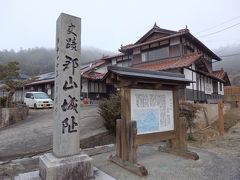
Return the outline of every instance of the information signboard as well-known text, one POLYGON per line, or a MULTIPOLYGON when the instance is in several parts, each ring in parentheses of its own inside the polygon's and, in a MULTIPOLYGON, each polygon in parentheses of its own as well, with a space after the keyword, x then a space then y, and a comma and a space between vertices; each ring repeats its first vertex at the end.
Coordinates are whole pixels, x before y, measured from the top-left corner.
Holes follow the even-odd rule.
POLYGON ((174 130, 174 126, 173 97, 173 92, 170 90, 157 90, 137 89, 131 89, 131 120, 133 120, 137 122, 137 134, 145 134, 152 133, 169 131, 174 130))

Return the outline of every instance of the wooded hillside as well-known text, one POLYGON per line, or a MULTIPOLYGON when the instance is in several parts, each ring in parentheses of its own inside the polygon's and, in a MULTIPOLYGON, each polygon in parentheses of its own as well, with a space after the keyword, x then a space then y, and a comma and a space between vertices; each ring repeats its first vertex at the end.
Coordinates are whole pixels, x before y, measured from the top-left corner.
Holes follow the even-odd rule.
POLYGON ((213 65, 214 69, 219 69, 223 68, 228 74, 229 77, 232 84, 233 85, 235 85, 240 86, 240 45, 231 45, 233 46, 228 46, 215 50, 215 53, 222 58, 222 61, 214 63, 213 65))
MULTIPOLYGON (((54 58, 55 54, 54 49, 38 48, 31 48, 33 49, 21 50, 17 52, 13 51, 14 50, 8 51, 6 50, 0 51, 0 64, 5 64, 9 62, 14 61, 18 62, 22 74, 25 74, 31 76, 49 72, 54 71, 54 58)), ((91 61, 101 58, 104 55, 111 55, 115 53, 91 47, 84 47, 82 48, 81 59, 81 63, 85 63, 91 61)))
MULTIPOLYGON (((0 64, 7 63, 13 61, 17 61, 19 64, 22 73, 31 76, 37 75, 43 73, 54 71, 54 53, 55 55, 54 49, 38 48, 31 48, 33 49, 21 50, 17 52, 12 50, 10 51, 4 50, 0 52, 0 64)), ((214 70, 223 68, 227 72, 232 83, 232 85, 236 85, 240 86, 240 45, 236 45, 234 46, 228 46, 224 47, 214 50, 215 53, 222 58, 222 61, 213 63, 214 70)), ((81 55, 81 63, 85 63, 91 61, 101 58, 104 55, 111 55, 115 53, 91 47, 83 47, 81 55)))

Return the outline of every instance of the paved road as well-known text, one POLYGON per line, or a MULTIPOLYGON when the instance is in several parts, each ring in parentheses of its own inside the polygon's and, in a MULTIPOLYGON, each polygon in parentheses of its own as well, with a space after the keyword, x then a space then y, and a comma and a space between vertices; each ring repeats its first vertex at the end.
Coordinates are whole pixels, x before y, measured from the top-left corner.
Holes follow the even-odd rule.
MULTIPOLYGON (((33 154, 39 152, 45 151, 51 149, 52 145, 52 136, 53 114, 53 110, 49 109, 41 110, 42 109, 36 110, 31 109, 29 115, 26 120, 23 121, 4 129, 0 130, 0 161, 5 159, 12 158, 19 155, 26 154, 33 154)), ((82 107, 80 128, 81 128, 80 135, 81 133, 81 138, 89 137, 90 136, 106 130, 103 126, 103 123, 97 112, 96 106, 85 106, 87 107, 82 107)))

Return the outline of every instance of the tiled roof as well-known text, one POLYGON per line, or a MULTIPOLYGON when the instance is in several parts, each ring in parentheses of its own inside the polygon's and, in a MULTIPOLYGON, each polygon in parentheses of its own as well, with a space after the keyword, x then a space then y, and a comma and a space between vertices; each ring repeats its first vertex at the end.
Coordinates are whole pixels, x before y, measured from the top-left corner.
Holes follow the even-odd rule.
POLYGON ((110 76, 111 78, 111 74, 114 74, 122 77, 133 78, 135 79, 133 80, 140 79, 146 79, 157 80, 161 80, 167 82, 167 83, 176 82, 183 84, 188 84, 192 82, 191 80, 185 79, 184 75, 179 73, 166 72, 162 71, 153 71, 136 69, 127 67, 114 66, 110 66, 108 67, 108 71, 106 74, 103 79, 104 80, 110 76))
POLYGON ((83 65, 85 66, 81 65, 80 69, 81 67, 81 74, 82 74, 89 71, 102 65, 106 63, 107 63, 107 61, 100 59, 102 60, 98 60, 93 62, 87 63, 89 64, 85 64, 83 65))
POLYGON ((124 53, 119 53, 114 55, 108 56, 103 57, 103 59, 108 59, 115 58, 119 57, 124 56, 124 53))
POLYGON ((214 71, 211 73, 216 77, 220 79, 224 79, 225 73, 223 69, 218 70, 214 71))
POLYGON ((54 78, 55 74, 54 72, 50 72, 50 73, 41 74, 35 77, 37 79, 34 81, 38 81, 50 79, 54 78))
POLYGON ((186 67, 190 66, 194 62, 199 59, 200 59, 201 55, 199 54, 192 54, 187 56, 175 58, 166 59, 153 62, 145 63, 134 65, 132 66, 135 68, 146 70, 152 70, 156 71, 163 70, 173 69, 177 68, 186 67))
MULTIPOLYGON (((94 61, 81 65, 80 69, 82 77, 84 77, 90 79, 100 79, 106 74, 96 73, 98 72, 93 72, 91 71, 98 67, 106 63, 108 63, 104 60, 96 60, 98 61, 94 61)), ((55 78, 55 74, 54 72, 50 72, 50 73, 41 74, 37 76, 35 76, 35 80, 32 82, 27 85, 39 84, 51 82, 53 82, 55 78)))
POLYGON ((209 54, 212 58, 217 60, 219 61, 222 59, 219 57, 206 46, 199 40, 191 34, 189 30, 187 29, 182 29, 174 33, 169 35, 145 42, 141 42, 141 40, 139 43, 131 44, 124 46, 120 46, 122 47, 118 50, 121 52, 126 52, 128 50, 139 47, 147 45, 154 43, 163 41, 176 37, 182 36, 190 40, 191 44, 192 43, 204 51, 204 52, 209 54))
POLYGON ((135 43, 135 45, 141 43, 148 37, 155 32, 159 33, 163 33, 169 35, 171 35, 176 33, 178 32, 166 29, 160 28, 161 27, 157 26, 156 21, 155 23, 152 29, 151 29, 144 35, 135 43))
POLYGON ((26 85, 33 85, 38 84, 49 83, 54 81, 54 76, 53 78, 44 80, 36 80, 26 85))
POLYGON ((87 73, 85 73, 81 76, 87 79, 91 79, 98 80, 103 78, 105 74, 105 73, 91 72, 87 73))

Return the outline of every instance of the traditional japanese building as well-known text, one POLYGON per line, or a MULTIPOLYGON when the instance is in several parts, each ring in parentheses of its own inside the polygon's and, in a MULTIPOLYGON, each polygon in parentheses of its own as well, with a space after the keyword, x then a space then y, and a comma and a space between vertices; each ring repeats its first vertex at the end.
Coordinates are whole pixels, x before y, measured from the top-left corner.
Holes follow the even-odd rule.
MULTIPOLYGON (((191 34, 187 28, 178 31, 174 31, 160 28, 155 24, 149 31, 133 44, 122 46, 119 48, 120 53, 113 56, 106 56, 92 62, 81 65, 81 97, 93 100, 99 99, 108 95, 114 92, 113 87, 107 86, 102 79, 107 72, 107 66, 115 66, 130 67, 145 70, 174 72, 184 74, 186 79, 193 81, 188 87, 180 92, 182 99, 197 102, 207 102, 214 103, 218 99, 223 97, 224 93, 223 86, 225 85, 229 86, 230 82, 226 72, 222 69, 218 70, 213 70, 212 64, 221 60, 218 56, 207 47, 199 40, 191 34)), ((47 92, 53 98, 54 73, 49 73, 47 74, 41 75, 33 82, 29 84, 26 88, 32 90, 39 90, 47 92)))
MULTIPOLYGON (((103 81, 102 80, 102 79, 105 74, 107 70, 107 66, 111 63, 109 60, 103 59, 99 59, 101 60, 96 60, 88 63, 82 64, 80 68, 81 70, 81 98, 84 99, 88 99, 93 101, 96 100, 106 97, 107 95, 111 93, 112 89, 111 87, 107 87, 103 81)), ((35 77, 34 76, 34 81, 26 85, 24 90, 25 92, 30 91, 37 91, 46 92, 49 96, 50 98, 54 99, 54 84, 55 76, 54 72, 50 72, 50 73, 41 74, 35 77)), ((23 95, 22 96, 17 99, 20 99, 23 101, 23 95)))
POLYGON ((117 56, 112 58, 112 65, 116 64, 118 66, 128 66, 139 69, 158 71, 169 71, 184 74, 185 78, 194 81, 184 90, 181 93, 183 99, 198 102, 216 102, 217 99, 222 98, 224 94, 223 85, 230 85, 230 82, 228 78, 227 73, 222 70, 213 70, 212 63, 222 60, 218 56, 202 43, 202 42, 192 35, 188 29, 183 29, 178 31, 174 31, 160 28, 156 24, 149 31, 133 44, 123 46, 118 50, 122 53, 117 56))

